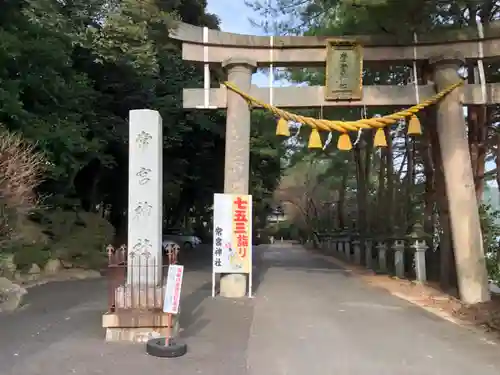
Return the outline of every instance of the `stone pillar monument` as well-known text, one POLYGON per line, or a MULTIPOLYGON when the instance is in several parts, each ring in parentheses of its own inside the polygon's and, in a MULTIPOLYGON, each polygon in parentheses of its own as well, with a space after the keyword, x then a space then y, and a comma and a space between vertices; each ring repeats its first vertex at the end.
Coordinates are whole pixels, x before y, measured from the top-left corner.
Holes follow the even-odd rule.
MULTIPOLYGON (((230 90, 227 90, 227 114, 225 152, 224 193, 243 194, 248 194, 249 190, 249 165, 250 143, 250 109, 247 101, 237 94, 230 90)), ((250 91, 252 75, 257 66, 256 62, 250 59, 238 57, 234 57, 225 61, 222 65, 228 72, 228 81, 233 83, 246 93, 250 91)), ((245 297, 247 289, 247 274, 222 274, 220 284, 220 296, 235 298, 245 297)))
POLYGON ((157 111, 143 109, 129 111, 129 188, 128 217, 127 276, 122 285, 114 285, 114 306, 102 316, 102 325, 106 330, 106 341, 123 341, 142 342, 156 335, 165 335, 173 332, 175 336, 179 330, 178 315, 174 315, 172 322, 169 315, 160 311, 163 303, 162 292, 163 285, 162 262, 162 176, 163 172, 162 165, 163 143, 161 117, 157 111))
POLYGON ((162 185, 163 177, 162 160, 163 150, 162 119, 158 112, 153 110, 141 109, 143 110, 131 110, 129 117, 129 186, 128 219, 128 258, 127 283, 139 284, 143 286, 148 285, 162 285, 162 206, 163 190, 162 185))
MULTIPOLYGON (((448 197, 459 289, 462 301, 471 304, 488 301, 490 299, 483 247, 479 216, 469 150, 461 90, 454 90, 437 103, 437 130, 439 139, 445 179, 446 191, 448 197)), ((434 81, 439 91, 461 79, 458 74, 458 70, 463 63, 462 57, 451 52, 446 52, 429 60, 434 70, 434 81)))

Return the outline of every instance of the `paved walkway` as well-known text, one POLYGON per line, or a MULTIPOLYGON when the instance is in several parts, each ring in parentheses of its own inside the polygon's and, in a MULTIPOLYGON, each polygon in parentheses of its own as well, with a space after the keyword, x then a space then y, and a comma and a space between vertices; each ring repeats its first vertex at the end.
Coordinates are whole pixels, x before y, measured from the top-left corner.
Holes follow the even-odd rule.
POLYGON ((442 320, 383 291, 369 287, 332 264, 298 247, 271 246, 257 248, 255 265, 261 271, 256 280, 256 298, 249 300, 228 300, 210 297, 210 260, 208 256, 187 266, 183 288, 182 317, 183 334, 189 346, 189 354, 177 359, 159 359, 147 356, 142 345, 105 344, 99 321, 107 299, 104 280, 84 281, 45 285, 31 290, 27 307, 12 315, 0 315, 0 375, 120 374, 127 375, 154 373, 185 375, 199 374, 218 375, 337 375, 421 375, 469 375, 476 373, 483 375, 500 375, 500 346, 490 343, 480 335, 442 320))

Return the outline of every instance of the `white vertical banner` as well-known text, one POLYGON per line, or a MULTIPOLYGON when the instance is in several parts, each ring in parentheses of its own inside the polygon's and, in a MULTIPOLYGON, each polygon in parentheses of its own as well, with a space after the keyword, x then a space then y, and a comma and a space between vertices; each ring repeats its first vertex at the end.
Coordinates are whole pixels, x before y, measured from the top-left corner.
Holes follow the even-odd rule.
POLYGON ((163 173, 162 166, 163 141, 162 128, 162 119, 157 111, 143 109, 130 111, 129 116, 129 182, 128 205, 128 266, 127 279, 128 283, 152 284, 159 285, 162 281, 162 199, 163 195, 162 180, 163 173))
POLYGON ((165 289, 165 295, 164 299, 163 312, 167 313, 176 314, 179 312, 179 308, 183 275, 184 267, 181 265, 169 265, 167 279, 165 289))
MULTIPOLYGON (((213 291, 215 287, 215 275, 218 273, 245 273, 252 277, 252 195, 226 194, 214 194, 213 240, 213 291)), ((249 291, 251 287, 251 281, 249 281, 249 291)))

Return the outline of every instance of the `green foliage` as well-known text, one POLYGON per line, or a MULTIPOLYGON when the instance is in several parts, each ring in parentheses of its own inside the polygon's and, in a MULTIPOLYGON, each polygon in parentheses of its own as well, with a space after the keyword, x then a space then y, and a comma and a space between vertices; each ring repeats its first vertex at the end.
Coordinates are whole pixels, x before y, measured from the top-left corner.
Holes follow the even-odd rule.
POLYGON ((267 31, 273 31, 280 34, 304 34, 341 35, 340 30, 349 35, 358 34, 372 34, 398 36, 410 36, 415 31, 419 32, 433 30, 437 25, 460 26, 468 24, 470 19, 475 20, 475 15, 479 13, 484 23, 495 18, 495 14, 498 10, 494 1, 486 0, 470 1, 424 0, 406 0, 403 6, 400 0, 278 0, 270 2, 266 0, 246 0, 245 2, 259 14, 259 20, 254 22, 267 31), (337 28, 337 32, 331 32, 337 28))
POLYGON ((72 212, 59 210, 55 210, 46 214, 44 218, 45 224, 47 228, 47 233, 51 239, 51 247, 55 256, 61 259, 82 267, 95 268, 102 267, 105 263, 107 254, 105 250, 106 246, 112 242, 115 232, 113 226, 106 220, 100 217, 96 214, 85 212, 72 212))
POLYGON ((300 239, 300 229, 292 222, 285 221, 276 224, 268 230, 268 235, 272 235, 275 239, 279 239, 283 238, 285 240, 296 240, 300 239))
MULTIPOLYGON (((41 191, 49 195, 53 204, 78 205, 83 194, 95 185, 97 176, 101 181, 113 175, 126 155, 126 141, 128 110, 138 108, 157 108, 164 118, 166 145, 180 146, 194 135, 183 130, 191 129, 193 124, 214 128, 211 120, 204 120, 207 116, 186 116, 181 109, 182 86, 192 86, 193 77, 201 78, 196 70, 181 61, 179 49, 168 40, 168 32, 173 22, 179 2, 143 1, 129 1, 111 2, 102 0, 63 2, 51 0, 39 0, 26 3, 19 1, 17 6, 3 6, 0 18, 0 94, 0 117, 9 129, 19 130, 27 139, 36 140, 49 159, 49 173, 41 191), (99 163, 99 177, 93 169, 86 186, 74 186, 75 178, 96 159, 99 163)), ((97 203, 109 194, 109 184, 96 182, 98 189, 92 203, 97 203)), ((204 8, 191 6, 180 17, 189 16, 194 21, 203 16, 204 8), (197 16, 196 11, 203 13, 197 16)))
POLYGON ((119 64, 129 65, 137 71, 147 74, 157 74, 159 70, 159 65, 156 40, 167 42, 166 30, 172 28, 175 15, 161 10, 155 0, 143 0, 139 3, 135 0, 123 0, 106 15, 106 20, 102 26, 95 26, 88 29, 87 34, 92 50, 105 61, 109 61, 119 64))
POLYGON ((14 262, 16 265, 18 270, 24 271, 28 271, 34 263, 41 268, 45 267, 44 266, 51 257, 51 253, 50 248, 46 245, 34 243, 27 243, 19 242, 9 249, 10 252, 14 253, 14 262))
POLYGON ((493 209, 491 205, 487 204, 480 205, 480 217, 483 236, 484 248, 489 275, 491 279, 500 284, 500 225, 498 221, 500 218, 500 210, 493 209))
POLYGON ((42 269, 50 258, 58 258, 79 267, 90 268, 100 268, 105 264, 107 255, 105 251, 106 246, 112 242, 115 232, 113 226, 106 220, 93 213, 68 211, 56 210, 43 212, 40 221, 40 228, 45 228, 45 233, 48 237, 49 241, 37 241, 27 242, 25 238, 10 242, 8 247, 2 249, 6 253, 13 253, 15 263, 19 270, 28 271, 33 264, 37 264, 42 269))
POLYGON ((15 210, 9 206, 5 199, 0 198, 0 243, 2 247, 2 251, 5 251, 5 247, 8 246, 12 238, 13 232, 16 228, 12 224, 16 222, 17 216, 15 210))
POLYGON ((285 158, 285 146, 283 140, 275 136, 276 121, 273 116, 266 112, 260 111, 253 111, 252 115, 250 164, 250 193, 253 198, 253 212, 257 219, 255 222, 255 229, 261 229, 266 225, 267 215, 273 200, 273 194, 279 183, 284 169, 282 160, 285 158))
MULTIPOLYGON (((31 192, 43 197, 44 209, 37 213, 36 221, 49 238, 50 255, 62 257, 72 263, 101 265, 104 248, 111 240, 113 230, 110 221, 120 232, 126 225, 128 154, 128 116, 131 109, 149 108, 158 110, 163 118, 164 170, 163 176, 165 219, 169 226, 174 226, 190 218, 198 222, 207 222, 214 193, 223 191, 225 116, 223 111, 184 111, 182 107, 182 88, 202 87, 203 79, 199 68, 182 60, 180 45, 168 38, 178 19, 199 26, 218 27, 218 18, 206 12, 206 0, 77 0, 73 1, 41 0, 13 0, 1 5, 0 20, 0 120, 9 132, 14 132, 35 146, 36 155, 44 154, 44 180, 31 192), (101 218, 97 211, 106 211, 109 222, 101 218)), ((263 218, 282 170, 283 144, 274 135, 274 118, 255 113, 252 118, 251 151, 251 182, 255 213, 263 218)), ((45 243, 24 239, 24 234, 9 225, 27 217, 29 209, 17 218, 2 193, 0 204, 0 241, 13 235, 19 236, 11 247, 22 266, 41 262, 47 257, 45 243)))

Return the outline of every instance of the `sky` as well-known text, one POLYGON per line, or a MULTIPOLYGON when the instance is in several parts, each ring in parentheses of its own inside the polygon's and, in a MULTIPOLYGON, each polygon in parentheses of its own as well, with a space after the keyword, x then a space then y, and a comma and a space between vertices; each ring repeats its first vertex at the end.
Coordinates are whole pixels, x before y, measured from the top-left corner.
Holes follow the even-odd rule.
MULTIPOLYGON (((258 17, 258 14, 254 12, 251 8, 247 7, 244 0, 208 0, 208 5, 207 9, 209 13, 215 14, 220 18, 221 22, 220 26, 223 31, 241 34, 260 35, 266 35, 262 30, 252 25, 249 19, 254 19, 258 17)), ((254 84, 261 87, 268 87, 268 75, 258 72, 253 75, 252 82, 254 84)), ((273 85, 278 86, 285 86, 289 84, 284 81, 279 82, 275 81, 273 85)))
MULTIPOLYGON (((245 5, 244 0, 208 0, 208 12, 216 14, 221 19, 221 29, 224 31, 241 34, 262 35, 266 35, 263 31, 251 24, 250 19, 257 18, 258 15, 250 8, 245 5)), ((252 83, 262 87, 268 87, 268 75, 258 72, 253 75, 252 83)), ((290 84, 284 81, 278 82, 275 81, 273 85, 276 86, 286 86, 290 84)), ((487 163, 487 169, 491 169, 495 166, 491 163, 487 163)))
POLYGON ((245 5, 244 0, 208 0, 208 12, 216 14, 221 20, 221 27, 223 31, 243 34, 264 35, 261 30, 253 27, 248 19, 255 16, 255 13, 245 5))

